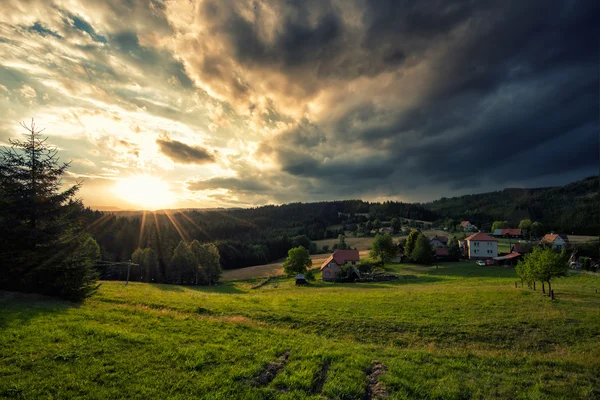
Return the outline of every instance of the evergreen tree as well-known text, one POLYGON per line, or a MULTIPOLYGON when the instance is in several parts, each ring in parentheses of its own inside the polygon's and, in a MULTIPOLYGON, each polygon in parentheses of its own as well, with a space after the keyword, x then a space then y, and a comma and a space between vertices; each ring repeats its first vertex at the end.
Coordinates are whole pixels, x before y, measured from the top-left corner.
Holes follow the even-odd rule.
POLYGON ((432 250, 429 240, 423 233, 419 233, 417 238, 415 242, 414 248, 411 253, 410 257, 414 262, 422 264, 426 264, 430 263, 433 259, 432 250))
POLYGON ((162 282, 163 280, 159 264, 157 253, 151 248, 146 248, 143 252, 143 263, 146 270, 147 282, 162 282))
POLYGON ((59 163, 56 149, 46 143, 48 138, 43 138, 32 121, 31 125, 21 124, 27 131, 26 140, 10 140, 11 147, 0 149, 0 244, 0 288, 11 290, 37 292, 74 300, 80 300, 88 296, 97 288, 94 264, 98 258, 97 247, 84 232, 82 219, 83 205, 75 196, 82 184, 78 182, 64 190, 62 180, 70 163, 59 163))
POLYGON ((420 232, 416 230, 413 229, 409 234, 406 240, 406 242, 404 246, 405 248, 405 254, 407 257, 411 257, 412 252, 414 248, 417 238, 418 237, 420 232))

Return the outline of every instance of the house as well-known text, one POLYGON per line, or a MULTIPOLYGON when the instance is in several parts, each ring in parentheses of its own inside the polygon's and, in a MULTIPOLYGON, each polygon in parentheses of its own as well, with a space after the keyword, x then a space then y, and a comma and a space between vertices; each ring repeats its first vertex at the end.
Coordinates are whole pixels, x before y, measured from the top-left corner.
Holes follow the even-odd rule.
POLYGON ((347 264, 356 265, 360 259, 358 250, 336 250, 322 265, 320 269, 322 273, 322 280, 327 281, 331 281, 335 280, 343 265, 347 264))
POLYGON ((439 247, 435 248, 435 257, 438 259, 445 259, 449 257, 449 248, 445 247, 439 247))
POLYGON ((524 243, 516 243, 511 246, 511 253, 520 253, 521 255, 526 254, 531 252, 531 245, 524 243))
POLYGON ((495 229, 492 235, 495 237, 500 238, 498 237, 507 238, 523 238, 523 231, 520 229, 513 229, 507 228, 509 229, 495 229))
POLYGON ((469 222, 470 221, 462 221, 460 224, 460 225, 465 231, 470 232, 477 230, 477 227, 469 222))
POLYGON ((306 278, 304 274, 298 274, 295 278, 295 284, 298 285, 303 285, 307 283, 306 280, 306 278))
POLYGON ((383 227, 381 228, 380 228, 379 232, 384 234, 386 233, 393 234, 394 232, 393 228, 391 227, 383 227))
POLYGON ((465 239, 466 243, 464 247, 465 255, 468 259, 486 259, 493 258, 498 256, 498 244, 496 239, 484 233, 479 232, 470 236, 465 239))
POLYGON ((543 244, 551 246, 555 250, 560 251, 565 248, 568 241, 567 236, 563 234, 558 234, 550 233, 552 234, 547 234, 540 240, 540 244, 544 245, 543 244))
POLYGON ((437 235, 430 239, 430 244, 433 248, 446 247, 446 246, 448 242, 448 237, 444 236, 437 236, 437 235))
POLYGON ((398 251, 394 257, 391 261, 393 263, 402 263, 405 257, 403 252, 402 251, 398 251))

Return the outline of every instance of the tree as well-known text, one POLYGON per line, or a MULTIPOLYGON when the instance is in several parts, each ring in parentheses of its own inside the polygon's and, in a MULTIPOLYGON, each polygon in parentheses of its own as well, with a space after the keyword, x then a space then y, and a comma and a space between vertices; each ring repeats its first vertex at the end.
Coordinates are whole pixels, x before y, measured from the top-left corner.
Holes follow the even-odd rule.
POLYGON ((458 244, 458 237, 454 236, 449 240, 448 244, 449 250, 449 258, 453 260, 457 260, 461 257, 460 248, 458 244))
POLYGON ((348 246, 345 241, 346 237, 344 235, 340 234, 338 237, 338 240, 337 249, 344 250, 348 249, 348 246))
POLYGON ((185 283, 195 283, 197 276, 197 264, 194 255, 187 245, 182 241, 180 241, 173 253, 170 266, 168 280, 172 283, 180 284, 185 283))
POLYGON ((446 230, 453 231, 455 228, 455 222, 454 220, 450 218, 446 218, 444 224, 444 226, 448 229, 446 230))
POLYGON ((549 291, 548 295, 551 295, 551 282, 554 278, 566 275, 568 268, 568 256, 564 249, 560 254, 549 248, 535 247, 531 253, 524 256, 523 260, 518 263, 516 269, 517 273, 522 280, 528 283, 529 286, 536 281, 547 282, 549 291))
POLYGON ((530 231, 532 236, 538 238, 543 236, 545 232, 545 227, 539 222, 533 222, 530 227, 530 231))
POLYGON ((414 262, 422 264, 426 264, 430 263, 433 259, 432 250, 429 240, 423 233, 419 233, 416 240, 414 247, 411 253, 410 257, 414 262))
POLYGON ((285 273, 289 275, 293 275, 302 273, 306 273, 308 267, 312 267, 312 261, 309 252, 304 247, 300 246, 299 247, 293 248, 288 251, 288 256, 286 260, 283 265, 285 273))
POLYGON ((508 221, 495 221, 492 225, 491 230, 494 231, 497 229, 506 229, 510 227, 508 221))
POLYGON ((518 228, 522 230, 529 230, 531 227, 532 223, 530 219, 525 219, 520 221, 518 228))
POLYGON ((401 229, 401 225, 400 221, 396 218, 392 218, 391 222, 391 226, 393 230, 394 233, 396 233, 400 231, 401 229))
POLYGON ((213 243, 200 244, 196 239, 190 243, 189 248, 194 258, 196 266, 196 284, 212 284, 217 282, 221 275, 220 255, 217 247, 213 243))
POLYGON ((375 221, 373 223, 373 229, 378 230, 382 227, 382 223, 381 222, 379 219, 375 219, 375 221))
POLYGON ((0 288, 10 290, 43 293, 77 301, 89 296, 97 287, 94 263, 98 259, 97 246, 85 233, 81 216, 84 210, 80 200, 75 197, 82 183, 76 183, 64 190, 62 180, 70 163, 59 163, 56 148, 50 146, 32 121, 31 125, 21 124, 27 131, 25 140, 9 140, 11 147, 0 149, 0 244, 0 288))
POLYGON ((415 244, 420 232, 416 230, 411 230, 406 240, 405 247, 405 255, 409 257, 410 257, 415 246, 415 244))
POLYGON ((143 250, 142 262, 145 269, 144 276, 147 282, 162 282, 162 278, 157 253, 151 248, 147 248, 143 250))
POLYGON ((380 258, 382 266, 383 265, 393 259, 397 251, 397 247, 394 245, 393 240, 391 235, 387 233, 383 234, 384 235, 378 234, 376 235, 372 243, 371 250, 371 257, 376 258, 380 258))

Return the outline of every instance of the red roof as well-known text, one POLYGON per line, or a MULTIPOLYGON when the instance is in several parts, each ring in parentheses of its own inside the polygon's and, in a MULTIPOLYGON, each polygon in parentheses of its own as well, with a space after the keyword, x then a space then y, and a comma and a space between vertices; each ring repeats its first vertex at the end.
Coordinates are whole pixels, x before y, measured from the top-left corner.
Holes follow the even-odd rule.
POLYGON ((436 248, 435 250, 436 256, 448 256, 449 254, 449 249, 445 247, 440 247, 442 248, 436 248))
POLYGON ((466 227, 469 223, 469 221, 462 221, 460 225, 463 227, 466 227))
POLYGON ((519 253, 510 253, 508 254, 503 256, 495 257, 494 260, 498 260, 499 261, 511 259, 516 258, 521 256, 521 254, 519 253))
POLYGON ((343 265, 346 261, 360 261, 359 250, 337 250, 322 264, 321 269, 323 268, 332 261, 339 265, 343 265))
POLYGON ((502 229, 502 236, 508 235, 511 236, 521 236, 522 234, 522 233, 521 229, 502 229))
POLYGON ((479 232, 474 234, 470 236, 465 239, 467 241, 491 241, 496 242, 498 241, 494 238, 484 233, 479 232))
POLYGON ((546 234, 541 240, 541 242, 548 243, 552 243, 561 235, 557 234, 546 234))
POLYGON ((433 237, 430 241, 437 240, 444 244, 446 244, 448 241, 448 237, 444 236, 437 236, 437 235, 433 237))

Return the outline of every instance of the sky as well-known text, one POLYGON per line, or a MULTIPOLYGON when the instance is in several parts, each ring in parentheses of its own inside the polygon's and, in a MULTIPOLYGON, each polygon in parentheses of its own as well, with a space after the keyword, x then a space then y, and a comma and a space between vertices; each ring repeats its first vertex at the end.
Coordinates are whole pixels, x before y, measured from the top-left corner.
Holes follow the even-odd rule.
POLYGON ((513 187, 530 187, 560 185, 598 173, 600 97, 599 1, 509 1, 270 0, 260 1, 228 0, 143 1, 139 0, 5 0, 0 3, 0 146, 24 132, 18 122, 34 120, 58 149, 61 160, 72 162, 64 184, 83 181, 80 195, 87 206, 130 208, 236 207, 340 199, 420 201, 513 187))

